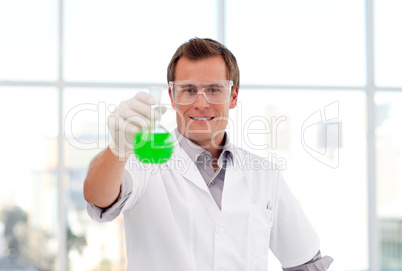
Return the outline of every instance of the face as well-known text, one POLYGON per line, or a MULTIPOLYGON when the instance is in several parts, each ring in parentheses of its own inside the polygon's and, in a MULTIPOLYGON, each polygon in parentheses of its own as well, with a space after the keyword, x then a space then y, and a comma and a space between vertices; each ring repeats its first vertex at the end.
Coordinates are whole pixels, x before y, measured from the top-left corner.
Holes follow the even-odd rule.
MULTIPOLYGON (((223 104, 209 104, 203 95, 199 95, 197 99, 194 103, 187 105, 183 105, 175 104, 172 98, 171 88, 169 92, 172 105, 176 111, 177 123, 179 132, 183 135, 199 145, 209 148, 213 144, 218 145, 223 141, 224 132, 228 122, 229 110, 236 107, 237 101, 238 87, 232 93, 229 101, 223 104)), ((184 58, 180 58, 176 67, 176 76, 175 81, 181 81, 185 80, 200 81, 228 80, 225 61, 220 55, 215 57, 194 61, 184 58)))

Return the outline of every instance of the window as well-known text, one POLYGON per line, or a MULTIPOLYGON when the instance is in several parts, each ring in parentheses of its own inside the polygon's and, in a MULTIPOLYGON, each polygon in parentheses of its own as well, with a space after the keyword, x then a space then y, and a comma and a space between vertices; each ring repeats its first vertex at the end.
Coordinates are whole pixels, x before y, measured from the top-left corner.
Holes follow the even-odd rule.
POLYGON ((1 1, 0 6, 0 80, 11 81, 17 81, 22 80, 27 81, 53 81, 57 80, 58 62, 57 56, 58 52, 57 21, 58 21, 57 6, 57 1, 51 0, 39 0, 34 2, 26 0, 11 1, 1 1))
MULTIPOLYGON (((151 85, 166 86, 166 68, 171 57, 180 44, 193 37, 208 37, 223 41, 238 59, 241 72, 239 104, 230 114, 231 119, 227 131, 234 144, 270 159, 283 169, 288 183, 320 236, 322 253, 334 256, 333 270, 398 270, 402 269, 401 238, 401 156, 399 120, 401 103, 402 41, 398 34, 402 4, 397 0, 320 1, 316 0, 287 1, 252 1, 224 0, 191 1, 179 0, 136 3, 128 0, 100 1, 15 0, 0 2, 0 48, 0 105, 2 150, 0 156, 2 164, 0 184, 0 265, 14 265, 16 260, 34 270, 125 270, 126 262, 122 216, 111 223, 99 224, 91 221, 86 213, 82 187, 88 165, 93 156, 108 145, 106 120, 110 111, 122 101, 151 85), (375 197, 367 198, 375 189, 375 197), (368 223, 374 219, 379 225, 368 223)), ((174 126, 174 111, 168 110, 170 122, 164 124, 171 130, 174 126)), ((269 265, 275 270, 281 267, 272 256, 269 265)), ((170 103, 166 93, 162 101, 170 103)))
POLYGON ((54 260, 57 255, 59 243, 58 236, 59 227, 58 223, 57 192, 58 186, 57 179, 57 157, 58 153, 57 146, 58 131, 57 104, 57 92, 54 88, 44 87, 0 87, 0 106, 1 122, 3 126, 0 138, 2 149, 0 156, 1 166, 0 213, 0 268, 7 260, 12 267, 24 258, 23 265, 28 265, 32 262, 39 270, 53 270, 55 266, 54 260))

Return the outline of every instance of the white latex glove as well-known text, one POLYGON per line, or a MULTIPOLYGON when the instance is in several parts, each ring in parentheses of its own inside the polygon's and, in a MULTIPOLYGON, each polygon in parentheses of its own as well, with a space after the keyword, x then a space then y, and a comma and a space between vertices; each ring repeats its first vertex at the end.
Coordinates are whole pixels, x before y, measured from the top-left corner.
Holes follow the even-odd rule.
POLYGON ((151 118, 159 119, 166 111, 166 107, 162 106, 155 109, 150 108, 158 101, 150 94, 145 92, 139 92, 131 99, 121 102, 114 112, 110 114, 108 121, 108 125, 111 138, 109 145, 110 150, 118 157, 127 157, 133 153, 133 140, 137 132, 138 132, 142 129, 149 127, 151 122, 151 118))

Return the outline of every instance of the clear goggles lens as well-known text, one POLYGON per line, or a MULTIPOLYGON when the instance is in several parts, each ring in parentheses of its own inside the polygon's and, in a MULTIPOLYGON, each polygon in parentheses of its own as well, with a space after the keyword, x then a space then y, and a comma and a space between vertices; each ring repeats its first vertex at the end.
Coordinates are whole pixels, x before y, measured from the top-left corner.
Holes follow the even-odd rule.
POLYGON ((222 104, 228 102, 230 98, 231 89, 233 85, 233 81, 229 80, 222 80, 220 81, 204 81, 206 82, 198 81, 173 81, 169 82, 169 86, 171 90, 173 99, 175 103, 183 105, 190 104, 194 103, 197 99, 200 94, 204 95, 205 99, 212 104, 222 104))

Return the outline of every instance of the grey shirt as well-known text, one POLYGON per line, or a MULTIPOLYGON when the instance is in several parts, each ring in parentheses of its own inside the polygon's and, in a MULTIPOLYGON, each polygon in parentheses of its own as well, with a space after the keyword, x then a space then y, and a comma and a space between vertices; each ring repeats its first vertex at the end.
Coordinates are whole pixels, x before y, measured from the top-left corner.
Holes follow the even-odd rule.
POLYGON ((211 152, 205 150, 201 147, 194 143, 190 140, 180 135, 177 129, 175 130, 177 138, 182 138, 178 141, 180 145, 194 163, 202 176, 212 195, 220 210, 221 209, 222 191, 223 191, 224 181, 227 163, 230 162, 233 157, 233 154, 230 148, 229 140, 227 140, 227 134, 225 134, 224 139, 222 146, 222 152, 217 162, 219 168, 215 171, 212 165, 213 160, 211 152))

